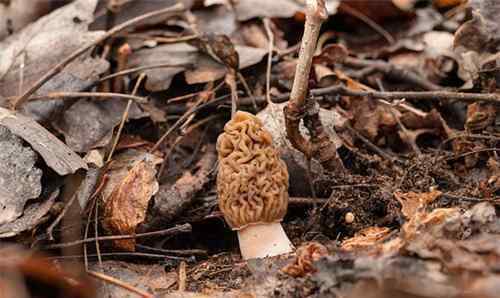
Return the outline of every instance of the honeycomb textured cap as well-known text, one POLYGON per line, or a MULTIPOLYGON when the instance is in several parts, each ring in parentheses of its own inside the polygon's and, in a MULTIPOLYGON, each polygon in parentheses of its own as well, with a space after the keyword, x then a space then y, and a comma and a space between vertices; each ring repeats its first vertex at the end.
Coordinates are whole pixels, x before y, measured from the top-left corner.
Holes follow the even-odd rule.
POLYGON ((285 164, 280 158, 277 150, 273 147, 271 134, 264 128, 261 121, 255 116, 249 113, 238 111, 230 121, 224 126, 224 132, 218 137, 217 146, 219 161, 219 169, 217 179, 217 189, 219 206, 232 230, 238 230, 252 224, 281 222, 286 213, 288 205, 288 172, 285 164))

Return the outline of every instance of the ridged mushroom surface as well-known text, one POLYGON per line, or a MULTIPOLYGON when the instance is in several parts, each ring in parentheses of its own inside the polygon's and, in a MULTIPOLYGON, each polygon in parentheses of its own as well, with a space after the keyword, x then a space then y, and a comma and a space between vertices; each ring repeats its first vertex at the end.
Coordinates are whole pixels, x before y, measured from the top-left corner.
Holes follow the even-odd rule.
POLYGON ((224 132, 218 137, 217 148, 219 160, 219 170, 217 178, 217 189, 219 206, 232 230, 239 230, 253 224, 281 222, 286 213, 288 204, 288 173, 285 163, 281 160, 277 151, 272 145, 272 138, 270 133, 265 130, 261 121, 255 116, 249 113, 238 111, 230 121, 224 126, 224 132))

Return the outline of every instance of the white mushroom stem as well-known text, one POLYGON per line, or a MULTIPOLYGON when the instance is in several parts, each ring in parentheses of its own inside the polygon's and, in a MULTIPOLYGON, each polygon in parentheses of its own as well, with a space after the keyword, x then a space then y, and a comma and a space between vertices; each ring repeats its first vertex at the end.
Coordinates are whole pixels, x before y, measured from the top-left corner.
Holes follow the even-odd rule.
POLYGON ((289 253, 293 251, 294 247, 288 238, 280 223, 265 223, 261 224, 251 225, 237 231, 241 253, 244 260, 269 257, 289 253))

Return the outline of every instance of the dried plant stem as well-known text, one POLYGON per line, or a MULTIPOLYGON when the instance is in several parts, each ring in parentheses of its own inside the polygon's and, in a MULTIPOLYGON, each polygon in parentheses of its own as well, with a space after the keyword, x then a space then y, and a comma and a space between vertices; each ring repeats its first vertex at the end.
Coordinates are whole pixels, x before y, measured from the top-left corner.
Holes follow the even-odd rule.
POLYGON ((91 276, 95 278, 99 279, 105 282, 110 283, 114 285, 127 290, 140 296, 141 297, 148 298, 152 298, 155 296, 153 295, 133 286, 123 281, 117 279, 111 276, 102 273, 89 270, 86 272, 91 276))
POLYGON ((175 235, 180 233, 184 233, 191 232, 192 228, 191 225, 186 223, 182 225, 177 226, 168 229, 150 232, 137 234, 124 235, 120 235, 104 236, 92 238, 88 238, 81 240, 71 242, 61 243, 49 245, 44 247, 46 249, 51 249, 74 246, 82 244, 87 243, 93 242, 97 240, 100 241, 121 240, 128 239, 135 239, 143 237, 160 236, 171 235, 175 235))
POLYGON ((429 100, 445 102, 453 100, 467 102, 484 102, 496 104, 500 104, 500 94, 494 93, 466 93, 447 91, 428 91, 412 92, 370 91, 355 90, 347 88, 343 85, 334 85, 334 86, 312 90, 311 93, 314 96, 319 96, 329 94, 336 94, 348 96, 370 97, 379 99, 392 100, 404 99, 409 100, 429 100))
POLYGON ((315 102, 311 100, 307 100, 309 77, 311 69, 312 61, 320 31, 321 25, 327 16, 324 0, 307 0, 307 8, 305 26, 297 65, 293 84, 288 104, 284 110, 286 129, 288 138, 293 146, 300 151, 305 154, 307 158, 313 158, 318 159, 324 168, 330 171, 343 170, 343 166, 341 161, 337 156, 335 144, 330 140, 329 136, 325 132, 319 117, 319 108, 315 102), (306 140, 299 131, 300 120, 304 118, 304 123, 310 134, 310 141, 306 140))
POLYGON ((137 67, 126 69, 124 69, 115 73, 100 78, 98 82, 102 82, 119 76, 122 76, 138 72, 145 70, 155 69, 162 68, 175 68, 173 67, 188 68, 193 66, 190 64, 181 64, 163 63, 159 63, 161 64, 156 64, 148 65, 137 67))
MULTIPOLYGON (((113 143, 106 162, 110 162, 117 145, 118 145, 119 140, 125 123, 127 121, 131 105, 132 105, 132 100, 128 100, 127 104, 124 111, 119 125, 118 130, 113 143)), ((136 94, 140 85, 146 76, 144 73, 141 73, 138 78, 135 85, 133 90, 132 95, 136 94)))
POLYGON ((12 102, 12 108, 15 109, 29 100, 30 96, 36 92, 39 88, 65 68, 69 64, 81 55, 103 41, 127 28, 135 25, 147 19, 170 13, 185 11, 184 4, 179 3, 172 6, 145 14, 129 20, 121 24, 114 27, 108 31, 99 38, 92 42, 78 49, 64 59, 46 73, 39 79, 26 91, 12 102))
POLYGON ((132 100, 141 103, 146 103, 146 98, 142 97, 119 93, 103 92, 53 92, 46 95, 31 97, 29 101, 42 100, 48 100, 70 98, 79 98, 83 97, 102 98, 115 99, 115 98, 132 100))

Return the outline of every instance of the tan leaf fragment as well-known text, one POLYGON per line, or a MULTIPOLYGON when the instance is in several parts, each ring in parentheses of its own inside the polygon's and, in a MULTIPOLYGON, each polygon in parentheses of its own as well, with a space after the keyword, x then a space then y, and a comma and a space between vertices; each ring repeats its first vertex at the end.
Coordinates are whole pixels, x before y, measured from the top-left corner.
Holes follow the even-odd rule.
POLYGON ((341 245, 341 248, 348 251, 359 250, 371 248, 382 240, 390 234, 391 230, 386 227, 377 227, 369 227, 358 232, 351 238, 344 240, 341 245))
MULTIPOLYGON (((121 235, 130 234, 134 233, 137 226, 144 221, 149 201, 158 190, 159 186, 156 177, 156 172, 155 165, 162 159, 156 158, 145 158, 134 161, 128 170, 126 165, 121 169, 126 171, 125 175, 115 184, 110 195, 104 198, 104 214, 105 218, 103 224, 105 228, 109 233, 121 235)), ((115 240, 114 245, 124 250, 131 251, 135 251, 135 239, 115 240)), ((120 175, 119 171, 115 171, 110 174, 120 175)))
POLYGON ((432 202, 442 194, 440 191, 435 190, 431 192, 425 193, 421 193, 409 192, 407 193, 395 192, 394 195, 399 202, 401 203, 402 207, 402 212, 404 216, 408 219, 410 219, 417 214, 418 210, 425 207, 427 205, 432 202))

